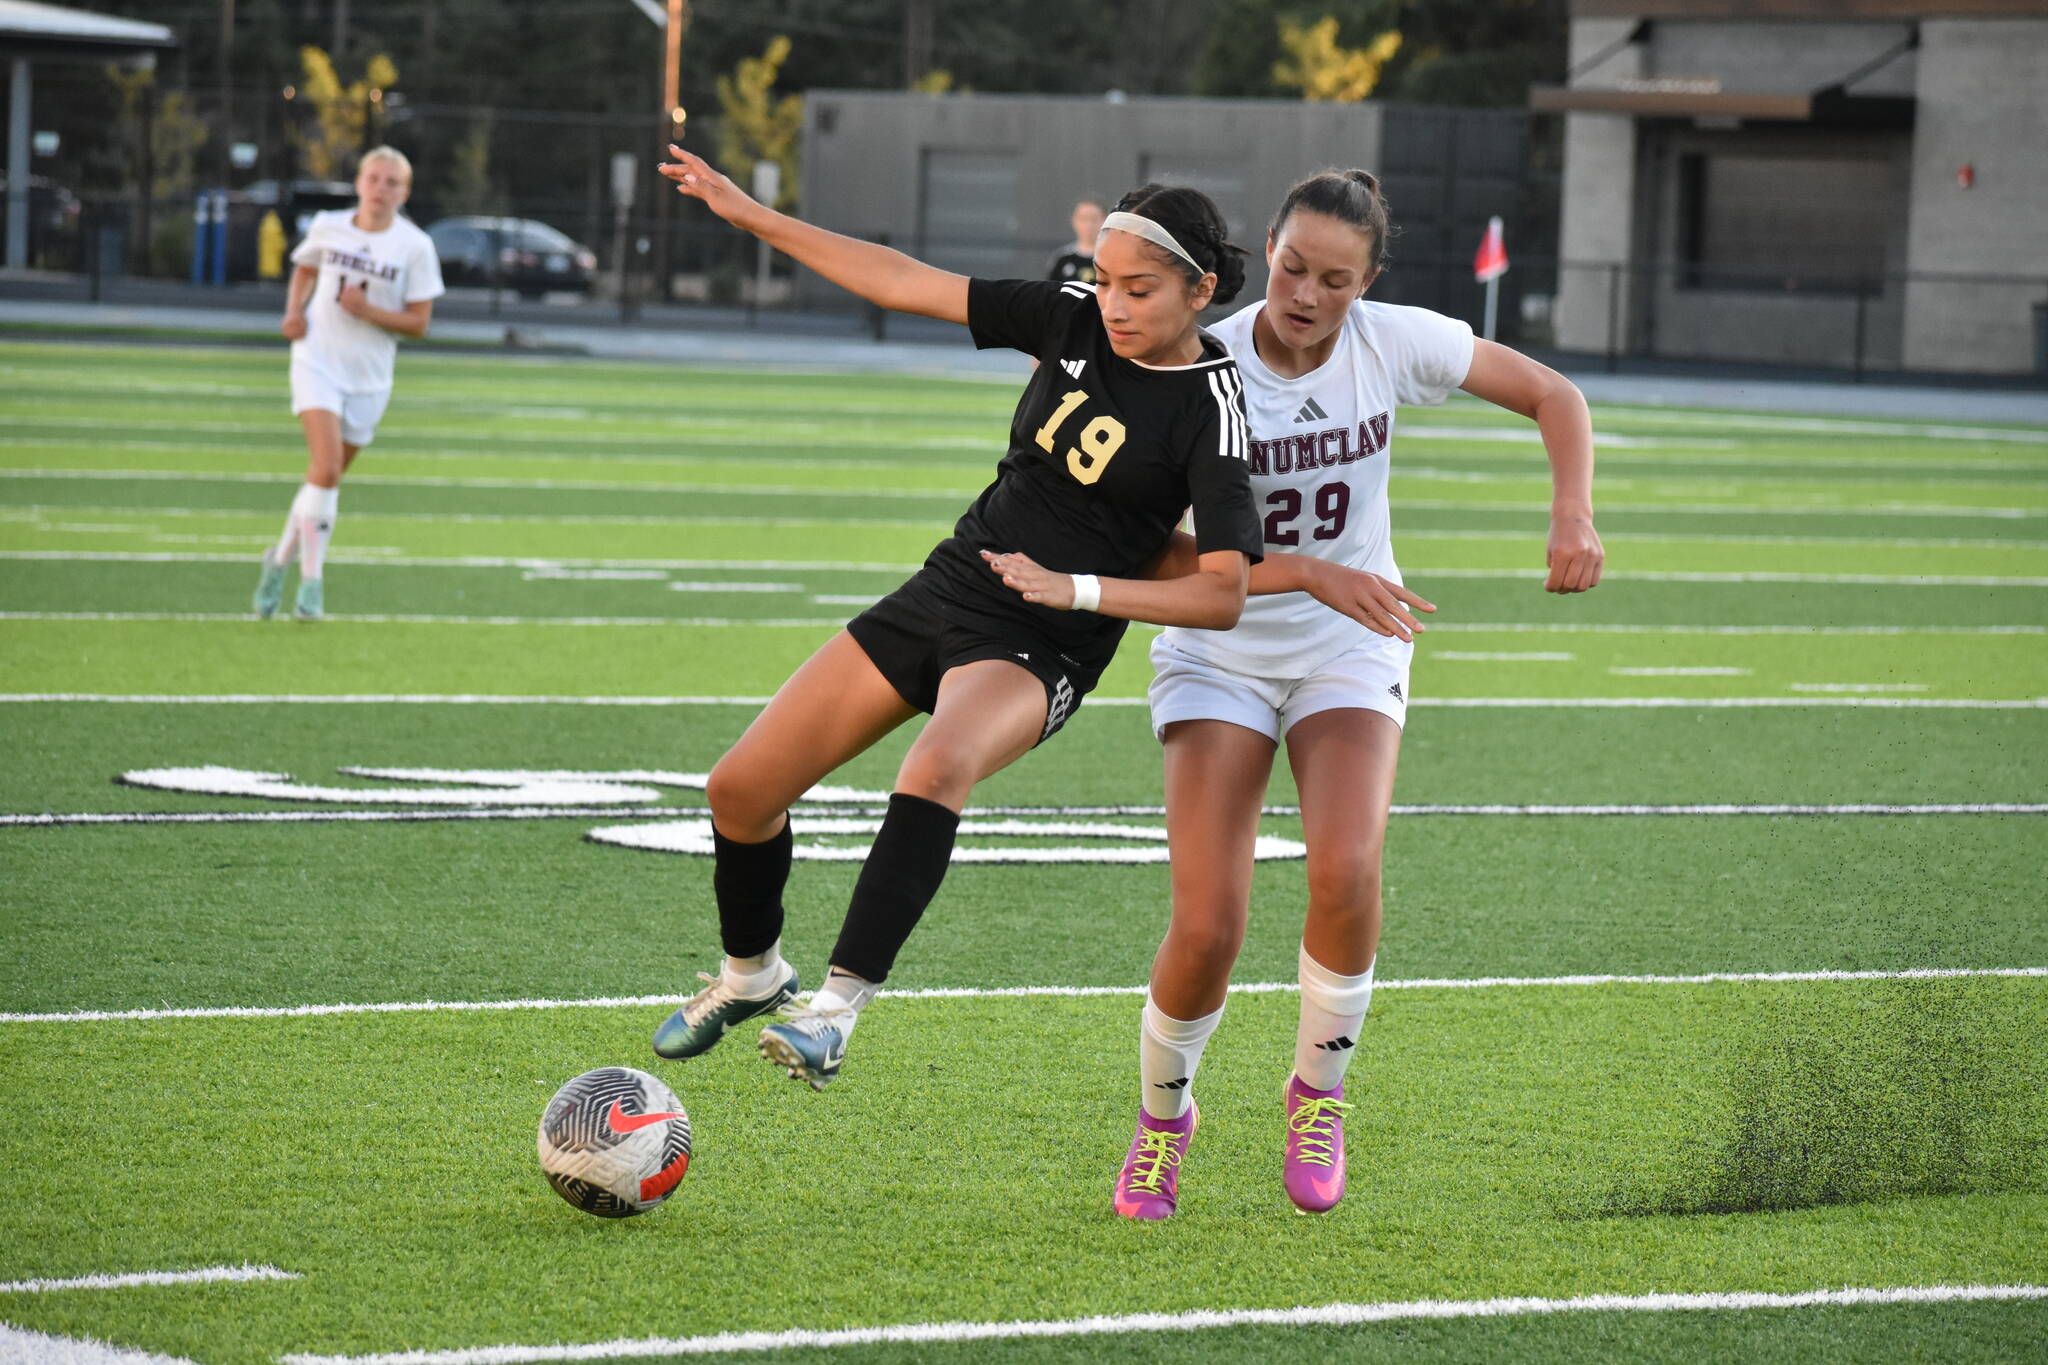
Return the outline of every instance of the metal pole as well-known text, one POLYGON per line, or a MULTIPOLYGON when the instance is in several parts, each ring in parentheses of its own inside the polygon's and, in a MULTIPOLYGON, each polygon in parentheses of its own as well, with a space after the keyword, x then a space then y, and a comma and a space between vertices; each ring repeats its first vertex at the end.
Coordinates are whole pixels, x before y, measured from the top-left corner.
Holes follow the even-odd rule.
POLYGON ((1609 267, 1609 302, 1607 332, 1606 370, 1611 373, 1618 369, 1618 336, 1619 322, 1621 263, 1611 263, 1609 267))
POLYGON ((234 140, 232 86, 230 82, 235 16, 235 0, 221 0, 221 30, 217 54, 217 86, 219 105, 218 121, 216 127, 220 143, 218 183, 225 188, 231 184, 232 162, 232 147, 234 140))
POLYGON ((1864 356, 1866 336, 1866 320, 1867 302, 1866 281, 1860 278, 1857 283, 1854 316, 1854 334, 1852 371, 1855 382, 1862 382, 1864 374, 1864 356))
POLYGON ((30 185, 30 140, 31 68, 27 57, 16 57, 11 66, 11 92, 8 149, 5 266, 10 269, 24 269, 28 266, 30 185))
POLYGON ((1496 333, 1497 306, 1499 287, 1499 276, 1494 276, 1486 282, 1483 335, 1486 340, 1494 341, 1496 333))

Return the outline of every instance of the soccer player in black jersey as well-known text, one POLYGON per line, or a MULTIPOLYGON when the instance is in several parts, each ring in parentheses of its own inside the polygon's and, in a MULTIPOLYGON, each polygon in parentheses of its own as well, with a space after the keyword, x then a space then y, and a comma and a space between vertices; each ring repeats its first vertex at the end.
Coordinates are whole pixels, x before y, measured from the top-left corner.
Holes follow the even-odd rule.
POLYGON ((1097 284, 969 279, 793 219, 755 202, 703 160, 674 146, 661 171, 684 193, 830 280, 882 307, 967 324, 978 347, 1014 347, 1041 361, 1019 400, 998 474, 911 580, 858 616, 800 667, 713 770, 706 789, 715 831, 714 889, 725 956, 720 972, 655 1031, 656 1053, 679 1059, 704 1053, 733 1025, 793 1001, 799 978, 780 956, 783 890, 793 855, 787 808, 812 785, 921 711, 932 716, 902 762, 887 813, 858 879, 824 982, 807 1008, 762 1030, 762 1055, 818 1089, 836 1076, 855 1025, 946 874, 962 809, 974 785, 1054 734, 1095 684, 1130 620, 1224 630, 1236 622, 1263 539, 1250 501, 1245 426, 1235 363, 1195 322, 1202 307, 1231 300, 1243 283, 1243 264, 1212 202, 1195 190, 1149 186, 1124 197, 1097 244, 1097 284), (1140 577, 1190 506, 1198 526, 1194 572, 1158 581, 1140 577), (1045 580, 1031 593, 1004 585, 1013 563, 1045 580))

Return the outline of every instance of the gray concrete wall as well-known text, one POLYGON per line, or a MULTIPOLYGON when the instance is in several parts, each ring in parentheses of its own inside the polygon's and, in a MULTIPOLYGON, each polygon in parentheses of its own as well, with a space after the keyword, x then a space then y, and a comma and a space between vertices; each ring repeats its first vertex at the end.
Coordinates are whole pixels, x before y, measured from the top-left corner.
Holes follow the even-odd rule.
MULTIPOLYGON (((1635 258, 1633 240, 1636 229, 1636 123, 1629 115, 1574 113, 1565 116, 1564 163, 1559 255, 1562 262, 1553 314, 1556 344, 1570 350, 1605 351, 1610 343, 1610 319, 1624 323, 1630 309, 1628 280, 1597 269, 1575 268, 1572 263, 1626 262, 1635 258)), ((1633 20, 1574 20, 1570 35, 1570 62, 1574 68, 1621 39, 1635 25, 1633 20)), ((1644 49, 1640 44, 1627 46, 1584 72, 1575 85, 1609 88, 1644 74, 1644 49)))
POLYGON ((2034 366, 2033 308, 2048 303, 2048 20, 1941 20, 1923 24, 1907 262, 1913 273, 2033 277, 2026 281, 1916 281, 1908 288, 1905 358, 1911 368, 1952 371, 2025 372, 2034 366), (1974 167, 1974 186, 1959 187, 1956 171, 1966 164, 1974 167))
MULTIPOLYGON (((1252 253, 1244 299, 1263 289, 1265 273, 1260 253, 1266 220, 1295 179, 1329 166, 1377 166, 1381 160, 1382 116, 1378 106, 1242 100, 1142 99, 1114 102, 1091 98, 996 96, 909 96, 889 93, 818 91, 806 100, 802 210, 806 218, 832 230, 872 237, 886 232, 892 243, 950 267, 1029 277, 1041 274, 1049 253, 1069 239, 1068 216, 1075 198, 1091 194, 1108 204, 1148 178, 1195 184, 1217 199, 1235 240, 1252 253), (985 165, 987 190, 1003 202, 942 208, 924 203, 924 175, 932 158, 950 156, 954 167, 985 165), (977 223, 1006 226, 1013 245, 1006 250, 927 230, 934 207, 956 224, 954 209, 970 213, 977 223)), ((798 288, 809 301, 826 300, 832 287, 810 276, 798 288)))
MULTIPOLYGON (((1653 26, 1646 75, 1661 78, 1714 77, 1727 92, 1774 92, 1815 91, 1833 84, 1902 43, 1910 29, 1905 23, 1753 22, 1664 22, 1653 26)), ((1914 54, 1908 51, 1850 88, 1858 95, 1911 95, 1914 88, 1914 54)))

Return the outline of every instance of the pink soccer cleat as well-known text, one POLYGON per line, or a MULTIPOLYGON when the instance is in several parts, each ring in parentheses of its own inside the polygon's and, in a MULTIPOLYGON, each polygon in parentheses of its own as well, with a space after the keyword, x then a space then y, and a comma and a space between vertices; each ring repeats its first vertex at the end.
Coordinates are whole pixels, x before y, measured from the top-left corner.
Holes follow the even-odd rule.
POLYGON ((1186 1113, 1176 1120, 1164 1121, 1155 1119, 1141 1109, 1136 1132, 1115 1186, 1112 1205, 1121 1217, 1143 1220, 1165 1219, 1176 1210, 1179 1168, 1200 1118, 1192 1100, 1186 1113))
POLYGON ((1291 1074, 1284 1093, 1287 1116, 1287 1136, 1283 1177, 1287 1195, 1300 1212, 1314 1214, 1327 1213, 1342 1199, 1345 1189, 1345 1157, 1342 1115, 1354 1106, 1342 1101, 1342 1085, 1328 1091, 1315 1090, 1291 1074))

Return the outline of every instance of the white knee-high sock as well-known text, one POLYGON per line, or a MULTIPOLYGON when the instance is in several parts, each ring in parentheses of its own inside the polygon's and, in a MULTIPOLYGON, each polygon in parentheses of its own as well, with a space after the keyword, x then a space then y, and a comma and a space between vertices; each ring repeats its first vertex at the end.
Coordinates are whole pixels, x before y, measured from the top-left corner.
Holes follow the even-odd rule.
POLYGON ((310 580, 322 577, 324 558, 338 512, 338 488, 322 488, 306 483, 294 503, 293 513, 298 525, 301 576, 310 580))
POLYGON ((302 519, 308 514, 309 494, 318 491, 313 484, 302 484, 290 506, 279 539, 267 555, 268 562, 274 566, 281 567, 289 563, 298 545, 302 519))
POLYGON ((1306 1086, 1319 1090, 1333 1090, 1340 1085, 1356 1049, 1363 1021, 1369 1009, 1373 980, 1373 963, 1361 975, 1349 976, 1336 973, 1316 962, 1304 946, 1298 955, 1301 999, 1294 1072, 1306 1086))
POLYGON ((1186 1112, 1191 1098, 1191 1084, 1208 1040, 1219 1024, 1223 1008, 1194 1020, 1179 1020, 1162 1012, 1148 994, 1142 1017, 1140 1054, 1143 1110, 1154 1119, 1165 1121, 1177 1120, 1186 1112))

